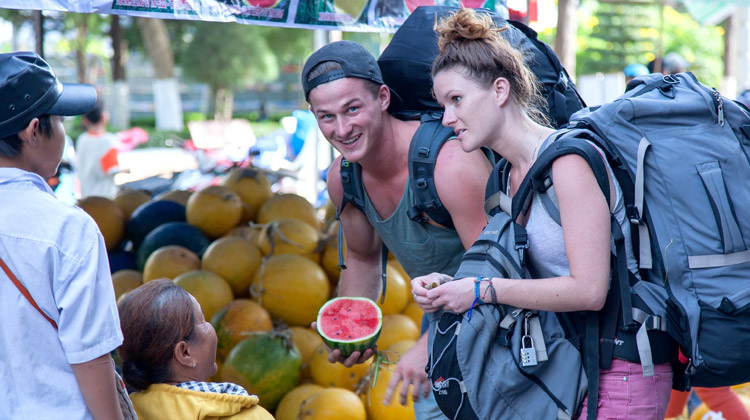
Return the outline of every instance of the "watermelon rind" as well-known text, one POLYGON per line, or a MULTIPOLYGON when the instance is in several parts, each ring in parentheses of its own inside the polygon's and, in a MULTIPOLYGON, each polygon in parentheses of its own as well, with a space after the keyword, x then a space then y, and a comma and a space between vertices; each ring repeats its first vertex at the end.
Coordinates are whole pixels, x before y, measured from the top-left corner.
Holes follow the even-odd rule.
POLYGON ((355 352, 361 352, 374 346, 380 334, 382 327, 382 312, 376 303, 369 298, 361 297, 338 297, 330 300, 323 305, 318 312, 317 323, 318 332, 327 346, 333 350, 336 349, 340 350, 343 356, 348 356, 355 352), (328 337, 322 330, 322 316, 328 307, 337 302, 347 300, 365 301, 369 303, 377 313, 378 324, 374 332, 366 336, 351 340, 345 340, 328 337))

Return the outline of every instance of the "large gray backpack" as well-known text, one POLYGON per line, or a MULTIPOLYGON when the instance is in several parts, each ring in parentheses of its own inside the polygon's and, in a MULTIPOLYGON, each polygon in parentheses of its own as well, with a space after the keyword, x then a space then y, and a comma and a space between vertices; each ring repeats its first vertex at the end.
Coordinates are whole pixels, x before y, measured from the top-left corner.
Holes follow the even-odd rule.
MULTIPOLYGON (((433 392, 439 407, 451 420, 508 420, 571 419, 578 415, 587 387, 587 383, 580 352, 567 337, 556 313, 528 310, 507 305, 480 304, 467 313, 440 312, 432 314, 428 334, 429 359, 427 369, 433 392)), ((510 278, 529 278, 524 263, 528 242, 524 228, 515 223, 507 213, 501 212, 492 217, 477 241, 466 252, 455 278, 492 276, 510 278)), ((479 282, 480 289, 485 293, 486 283, 479 282)))
MULTIPOLYGON (((517 194, 528 193, 526 189, 542 195, 546 211, 559 222, 549 169, 557 157, 597 146, 606 159, 622 189, 631 228, 632 251, 620 246, 614 256, 610 293, 601 318, 606 325, 616 319, 618 329, 600 328, 599 353, 592 356, 605 368, 612 356, 610 332, 635 332, 639 355, 647 375, 652 353, 645 330, 666 330, 689 361, 681 366, 675 362, 675 388, 728 386, 750 381, 750 361, 745 352, 750 345, 750 220, 747 209, 750 204, 750 118, 747 109, 698 82, 691 73, 668 76, 653 74, 630 81, 627 93, 611 103, 583 110, 573 115, 569 127, 547 142, 517 194), (628 272, 626 251, 638 261, 638 273, 628 272)), ((592 167, 598 180, 606 179, 607 173, 592 167)), ((614 222, 612 234, 616 240, 622 233, 614 222)), ((583 348, 584 360, 593 352, 590 348, 583 348)))
MULTIPOLYGON (((750 381, 750 359, 746 356, 750 343, 750 154, 750 118, 746 108, 698 82, 691 73, 682 73, 674 76, 649 75, 630 81, 627 93, 612 103, 581 111, 572 117, 571 126, 590 131, 608 156, 616 177, 623 189, 632 226, 632 238, 644 286, 662 285, 667 293, 666 301, 655 298, 647 303, 666 315, 661 321, 689 359, 684 376, 686 386, 718 387, 750 381)), ((627 322, 633 320, 623 312, 627 322)))

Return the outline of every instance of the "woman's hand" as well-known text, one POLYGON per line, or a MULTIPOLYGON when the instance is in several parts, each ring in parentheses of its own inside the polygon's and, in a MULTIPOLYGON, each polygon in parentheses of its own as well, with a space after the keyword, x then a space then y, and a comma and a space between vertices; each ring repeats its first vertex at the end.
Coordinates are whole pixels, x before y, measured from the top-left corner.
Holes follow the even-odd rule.
POLYGON ((416 277, 411 281, 412 287, 413 298, 426 313, 431 313, 440 309, 440 306, 434 306, 431 299, 427 297, 427 292, 431 289, 437 288, 442 284, 450 282, 453 277, 440 273, 432 273, 425 276, 416 277))
POLYGON ((426 298, 434 308, 441 308, 446 311, 450 311, 459 314, 468 311, 472 306, 475 299, 475 279, 468 276, 467 278, 457 279, 443 284, 433 289, 427 291, 426 298))

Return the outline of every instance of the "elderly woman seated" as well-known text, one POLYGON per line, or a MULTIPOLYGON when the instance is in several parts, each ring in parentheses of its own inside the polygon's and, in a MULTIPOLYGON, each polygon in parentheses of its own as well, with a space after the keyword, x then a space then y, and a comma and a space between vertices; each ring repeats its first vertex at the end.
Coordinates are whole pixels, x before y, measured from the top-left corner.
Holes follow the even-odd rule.
POLYGON ((216 360, 217 337, 213 326, 205 320, 200 306, 194 297, 168 279, 158 279, 147 283, 132 291, 119 305, 120 322, 124 337, 123 345, 116 350, 122 362, 123 379, 130 388, 138 391, 130 395, 139 419, 195 419, 216 418, 240 420, 264 420, 273 418, 266 410, 258 405, 258 398, 236 384, 206 382, 217 370, 216 360))

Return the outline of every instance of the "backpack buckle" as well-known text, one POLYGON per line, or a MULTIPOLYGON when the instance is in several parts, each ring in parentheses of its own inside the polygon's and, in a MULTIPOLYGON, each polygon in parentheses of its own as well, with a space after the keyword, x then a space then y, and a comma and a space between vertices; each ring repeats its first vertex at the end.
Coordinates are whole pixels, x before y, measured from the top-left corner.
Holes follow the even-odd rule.
POLYGON ((524 249, 528 249, 529 247, 528 235, 524 232, 517 232, 519 231, 515 232, 515 249, 517 250, 524 249))
POLYGON ((416 186, 420 189, 426 189, 428 185, 427 181, 423 178, 418 178, 420 179, 416 179, 415 182, 416 186))
POLYGON ((428 222, 428 218, 416 207, 411 207, 407 212, 407 216, 408 216, 410 220, 423 224, 428 222))
POLYGON ((427 158, 429 155, 430 151, 429 147, 425 147, 423 146, 418 148, 418 156, 422 158, 427 158))
POLYGON ((678 79, 673 75, 669 74, 671 75, 667 75, 663 76, 663 80, 665 83, 672 84, 677 84, 679 83, 679 79, 678 79))
POLYGON ((628 204, 626 207, 626 213, 629 220, 631 224, 639 225, 643 223, 643 220, 640 213, 639 209, 633 204, 628 204))

